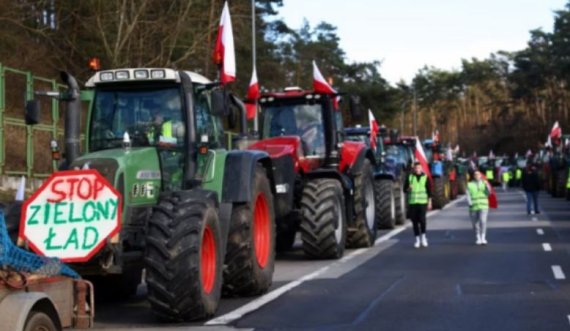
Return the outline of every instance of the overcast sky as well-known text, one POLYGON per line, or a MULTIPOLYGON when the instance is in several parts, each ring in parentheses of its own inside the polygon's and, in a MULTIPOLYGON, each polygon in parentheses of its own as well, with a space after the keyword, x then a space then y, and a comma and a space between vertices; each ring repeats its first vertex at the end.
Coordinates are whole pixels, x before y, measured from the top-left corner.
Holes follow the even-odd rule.
POLYGON ((486 58, 491 53, 499 50, 512 51, 523 49, 529 38, 529 31, 536 28, 552 32, 554 11, 565 7, 567 0, 309 0, 284 0, 284 5, 280 9, 280 15, 288 25, 294 28, 300 28, 305 18, 314 26, 323 20, 338 27, 338 34, 349 61, 364 61, 381 60, 382 64, 380 72, 391 84, 403 79, 409 82, 417 71, 426 64, 448 70, 460 68, 462 58, 486 58))

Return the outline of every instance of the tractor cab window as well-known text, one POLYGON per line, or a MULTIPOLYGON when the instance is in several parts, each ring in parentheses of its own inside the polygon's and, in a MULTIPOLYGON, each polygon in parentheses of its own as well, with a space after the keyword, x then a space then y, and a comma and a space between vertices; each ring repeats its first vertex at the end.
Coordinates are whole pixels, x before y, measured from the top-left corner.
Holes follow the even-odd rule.
POLYGON ((93 110, 92 109, 89 143, 90 150, 95 151, 122 147, 124 137, 127 132, 132 147, 159 146, 176 149, 184 144, 184 137, 185 133, 182 115, 182 107, 180 93, 178 88, 154 88, 152 89, 103 89, 96 91, 93 110))
POLYGON ((199 141, 206 137, 207 139, 209 148, 217 148, 223 145, 223 131, 221 122, 219 117, 213 116, 211 113, 211 99, 210 95, 211 91, 207 90, 203 90, 201 91, 196 91, 194 104, 195 110, 195 122, 197 136, 199 141))
POLYGON ((306 155, 317 155, 321 156, 325 154, 325 143, 323 122, 322 107, 320 103, 307 103, 303 98, 300 102, 292 102, 293 100, 286 101, 282 103, 277 102, 264 107, 263 138, 283 136, 300 136, 305 154, 306 155))

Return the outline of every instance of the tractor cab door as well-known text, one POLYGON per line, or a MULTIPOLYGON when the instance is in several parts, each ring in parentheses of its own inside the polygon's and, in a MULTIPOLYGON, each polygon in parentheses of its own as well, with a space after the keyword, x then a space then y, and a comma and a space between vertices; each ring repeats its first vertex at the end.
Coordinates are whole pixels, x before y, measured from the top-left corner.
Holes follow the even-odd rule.
POLYGON ((203 90, 195 92, 194 106, 195 126, 198 148, 197 160, 196 179, 204 180, 207 169, 215 154, 214 150, 222 148, 224 144, 224 133, 220 117, 213 114, 211 106, 211 98, 212 90, 203 90))

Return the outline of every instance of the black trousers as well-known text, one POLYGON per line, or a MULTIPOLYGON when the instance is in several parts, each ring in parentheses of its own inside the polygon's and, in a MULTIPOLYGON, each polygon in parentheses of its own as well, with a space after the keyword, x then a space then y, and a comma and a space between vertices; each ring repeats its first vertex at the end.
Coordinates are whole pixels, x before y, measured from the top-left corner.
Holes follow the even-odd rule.
POLYGON ((425 234, 426 230, 426 222, 427 204, 409 204, 410 217, 413 225, 414 235, 418 236, 421 234, 425 234))

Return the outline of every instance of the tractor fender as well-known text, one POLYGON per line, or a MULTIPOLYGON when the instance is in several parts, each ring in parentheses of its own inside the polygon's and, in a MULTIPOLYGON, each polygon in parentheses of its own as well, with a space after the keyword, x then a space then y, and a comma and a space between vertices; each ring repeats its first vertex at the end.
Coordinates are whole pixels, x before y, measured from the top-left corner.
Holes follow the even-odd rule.
POLYGON ((346 172, 351 177, 359 173, 361 170, 365 160, 368 159, 373 167, 375 167, 376 163, 375 159, 371 150, 363 146, 361 149, 359 149, 353 158, 353 162, 347 164, 347 168, 342 172, 346 172))
POLYGON ((3 330, 24 330, 28 317, 32 311, 39 311, 44 313, 50 317, 58 329, 62 329, 61 321, 55 305, 48 295, 42 292, 25 292, 21 291, 9 294, 0 301, 0 324, 3 330))
POLYGON ((225 163, 221 203, 247 203, 251 201, 253 189, 253 181, 256 165, 260 164, 266 169, 271 185, 273 195, 276 191, 272 161, 266 152, 253 150, 237 150, 228 152, 225 163))

